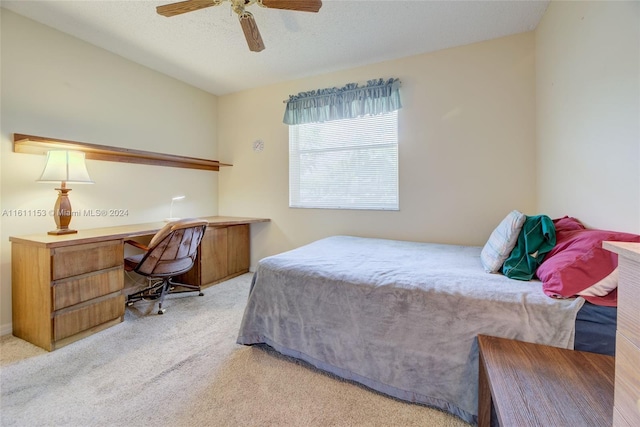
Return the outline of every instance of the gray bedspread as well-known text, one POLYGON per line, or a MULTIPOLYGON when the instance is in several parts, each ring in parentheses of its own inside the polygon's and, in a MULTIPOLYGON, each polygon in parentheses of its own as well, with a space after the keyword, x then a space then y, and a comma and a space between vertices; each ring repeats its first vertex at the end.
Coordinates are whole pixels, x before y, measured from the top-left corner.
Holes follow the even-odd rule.
POLYGON ((478 371, 477 334, 486 334, 573 349, 574 325, 576 315, 583 303, 583 299, 555 300, 544 295, 539 281, 523 282, 484 272, 480 262, 481 247, 458 246, 342 236, 336 236, 320 240, 288 252, 262 259, 258 265, 237 340, 239 344, 265 343, 286 355, 301 359, 317 367, 395 397, 443 409, 471 423, 476 423, 478 371))

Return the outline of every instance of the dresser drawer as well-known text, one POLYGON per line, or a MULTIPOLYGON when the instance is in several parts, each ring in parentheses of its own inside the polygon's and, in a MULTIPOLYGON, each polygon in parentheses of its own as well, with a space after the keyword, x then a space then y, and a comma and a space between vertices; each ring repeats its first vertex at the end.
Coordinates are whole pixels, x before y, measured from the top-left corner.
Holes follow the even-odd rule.
POLYGON ((125 305, 124 296, 120 294, 116 294, 111 297, 104 298, 92 304, 87 305, 55 315, 53 319, 54 331, 54 341, 60 340, 117 318, 124 315, 125 305))
POLYGON ((626 336, 636 347, 640 347, 640 316, 640 263, 623 257, 619 256, 619 274, 618 301, 618 311, 617 330, 622 334, 626 336))
POLYGON ((640 369, 640 349, 636 347, 619 332, 616 337, 616 358, 615 385, 614 406, 621 416, 629 425, 640 426, 640 369))
POLYGON ((115 240, 106 242, 87 244, 58 248, 52 250, 52 261, 51 270, 52 280, 57 280, 118 266, 123 265, 124 252, 122 240, 115 240))
POLYGON ((110 269, 65 279, 53 282, 52 293, 53 311, 58 310, 105 295, 122 290, 124 286, 124 280, 122 268, 118 266, 110 269))

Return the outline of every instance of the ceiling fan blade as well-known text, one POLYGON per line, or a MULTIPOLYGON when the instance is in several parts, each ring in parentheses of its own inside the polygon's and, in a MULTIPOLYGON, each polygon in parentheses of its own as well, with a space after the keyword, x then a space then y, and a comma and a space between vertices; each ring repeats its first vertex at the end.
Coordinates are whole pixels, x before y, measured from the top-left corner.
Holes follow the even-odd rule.
POLYGON ((238 16, 248 45, 250 50, 254 52, 259 52, 264 50, 265 46, 253 16, 250 12, 244 12, 238 16))
POLYGON ((297 11, 314 12, 318 12, 322 5, 322 0, 262 0, 262 5, 268 8, 291 10, 297 11))
POLYGON ((166 17, 169 17, 193 11, 213 6, 220 4, 220 1, 210 0, 187 0, 179 2, 160 6, 157 7, 157 13, 166 17))

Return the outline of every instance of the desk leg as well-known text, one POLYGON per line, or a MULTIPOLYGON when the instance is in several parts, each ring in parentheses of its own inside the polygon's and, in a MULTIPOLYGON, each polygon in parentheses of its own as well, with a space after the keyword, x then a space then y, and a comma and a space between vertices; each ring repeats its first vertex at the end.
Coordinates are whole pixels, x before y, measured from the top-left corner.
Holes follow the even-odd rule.
POLYGON ((492 398, 489 384, 484 364, 484 359, 480 351, 479 358, 479 371, 478 394, 478 427, 490 427, 491 423, 491 418, 492 398))

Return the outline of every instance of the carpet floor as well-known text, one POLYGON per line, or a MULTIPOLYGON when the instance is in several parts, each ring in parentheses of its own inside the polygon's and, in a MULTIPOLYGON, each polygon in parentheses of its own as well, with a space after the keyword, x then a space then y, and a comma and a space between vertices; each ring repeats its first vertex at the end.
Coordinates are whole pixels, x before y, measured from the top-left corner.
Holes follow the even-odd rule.
POLYGON ((459 419, 439 410, 397 400, 317 370, 304 363, 283 356, 266 347, 246 347, 235 343, 250 285, 251 273, 206 289, 204 297, 186 294, 170 296, 165 302, 166 314, 158 316, 152 304, 143 301, 126 309, 125 322, 50 353, 10 335, 0 338, 0 422, 2 426, 254 426, 407 426, 461 427, 469 425, 459 419))

